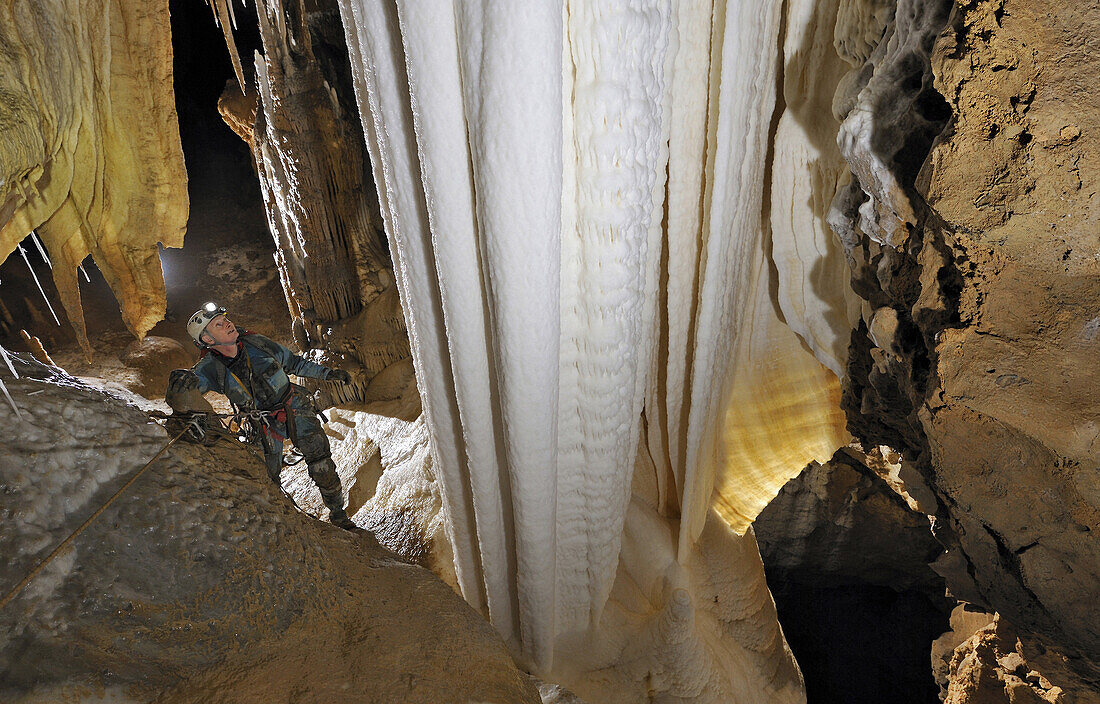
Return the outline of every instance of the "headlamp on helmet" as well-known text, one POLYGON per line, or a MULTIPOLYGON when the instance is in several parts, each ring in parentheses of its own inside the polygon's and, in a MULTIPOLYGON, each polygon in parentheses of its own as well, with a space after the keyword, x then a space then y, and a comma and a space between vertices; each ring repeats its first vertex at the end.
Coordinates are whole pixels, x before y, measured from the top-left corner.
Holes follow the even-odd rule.
POLYGON ((215 302, 208 302, 191 316, 187 324, 187 332, 199 348, 205 348, 211 346, 201 340, 203 333, 210 322, 215 318, 226 313, 226 308, 218 306, 215 302))

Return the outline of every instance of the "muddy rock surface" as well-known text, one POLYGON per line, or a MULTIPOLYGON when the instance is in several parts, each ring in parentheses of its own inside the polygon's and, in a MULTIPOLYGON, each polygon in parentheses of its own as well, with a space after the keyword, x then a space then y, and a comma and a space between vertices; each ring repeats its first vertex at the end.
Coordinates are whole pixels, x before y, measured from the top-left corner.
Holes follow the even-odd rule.
POLYGON ((131 390, 148 398, 163 398, 169 375, 173 369, 188 368, 194 364, 194 348, 188 349, 178 341, 170 338, 148 335, 141 340, 133 342, 125 348, 120 359, 125 366, 137 372, 137 380, 131 390))
MULTIPOLYGON (((538 694, 515 667, 493 628, 426 569, 407 564, 380 547, 366 531, 347 532, 301 514, 265 477, 261 462, 241 445, 224 440, 212 447, 179 443, 170 448, 7 605, 0 620, 0 700, 7 702, 111 701, 128 702, 258 702, 281 701, 403 702, 538 702, 538 694)), ((5 594, 129 479, 169 440, 164 430, 123 396, 104 393, 47 366, 16 358, 20 381, 0 371, 22 414, 21 421, 6 403, 0 408, 0 421, 8 430, 0 444, 0 553, 0 588, 5 594)))
MULTIPOLYGON (((1100 100, 1091 79, 1100 69, 1094 38, 1100 33, 1100 4, 1087 2, 1057 7, 1017 0, 958 2, 905 80, 946 103, 949 116, 932 145, 897 154, 892 167, 915 210, 905 236, 882 248, 868 231, 853 239, 854 287, 867 302, 865 322, 854 334, 845 399, 851 431, 863 440, 892 446, 923 478, 937 538, 949 549, 935 564, 954 596, 1001 616, 1001 620, 1060 655, 1093 688, 1100 690, 1100 427, 1100 334, 1095 301, 1100 297, 1099 187, 1100 179, 1100 100)), ((850 231, 859 233, 859 223, 849 216, 850 231)))

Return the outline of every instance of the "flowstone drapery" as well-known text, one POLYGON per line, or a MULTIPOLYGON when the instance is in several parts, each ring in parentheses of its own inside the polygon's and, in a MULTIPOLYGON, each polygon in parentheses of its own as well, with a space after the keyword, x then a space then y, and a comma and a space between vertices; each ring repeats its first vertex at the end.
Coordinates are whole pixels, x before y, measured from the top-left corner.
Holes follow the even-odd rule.
MULTIPOLYGON (((426 7, 422 2, 340 1, 367 143, 396 268, 432 445, 433 468, 441 475, 460 588, 486 614, 531 667, 579 682, 584 664, 626 656, 614 634, 641 633, 664 612, 678 634, 726 630, 730 644, 702 656, 659 665, 635 652, 638 678, 661 668, 667 696, 686 696, 693 672, 736 672, 726 684, 698 690, 711 698, 746 687, 776 701, 799 698, 799 678, 777 628, 739 655, 732 623, 744 618, 766 633, 775 624, 754 541, 742 534, 764 503, 811 459, 826 459, 845 439, 837 379, 810 354, 777 312, 765 197, 783 21, 781 5, 638 2, 613 10, 588 1, 533 8, 490 2, 426 7), (695 606, 709 583, 697 573, 700 535, 718 520, 718 544, 737 545, 739 580, 759 573, 761 589, 711 620, 695 606), (654 575, 634 617, 628 617, 631 588, 615 580, 636 571, 654 575), (644 536, 652 551, 623 549, 624 532, 644 536), (652 517, 632 528, 623 528, 632 509, 652 517), (672 535, 663 541, 638 526, 672 535)), ((781 257, 804 257, 807 270, 823 255, 788 247, 781 257)), ((843 334, 817 328, 832 351, 843 334)))
POLYGON ((17 0, 0 7, 0 262, 34 231, 43 239, 53 263, 53 275, 61 301, 82 346, 90 354, 78 287, 78 266, 90 253, 120 302, 124 322, 135 335, 142 336, 165 316, 165 292, 157 246, 181 247, 188 209, 185 172, 173 94, 172 55, 167 0, 143 2, 68 0, 17 0))

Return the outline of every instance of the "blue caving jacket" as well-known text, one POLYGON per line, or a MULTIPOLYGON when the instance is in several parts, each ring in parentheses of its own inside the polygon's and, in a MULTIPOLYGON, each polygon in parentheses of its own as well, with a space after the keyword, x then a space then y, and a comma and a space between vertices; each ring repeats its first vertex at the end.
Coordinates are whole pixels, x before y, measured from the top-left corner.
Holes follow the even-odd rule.
POLYGON ((255 333, 241 332, 237 342, 239 351, 236 357, 230 359, 212 350, 191 368, 200 380, 199 392, 215 391, 223 393, 238 407, 273 411, 286 400, 291 387, 288 373, 303 377, 324 379, 330 370, 324 366, 304 359, 281 344, 255 333), (251 392, 248 386, 251 376, 251 392))

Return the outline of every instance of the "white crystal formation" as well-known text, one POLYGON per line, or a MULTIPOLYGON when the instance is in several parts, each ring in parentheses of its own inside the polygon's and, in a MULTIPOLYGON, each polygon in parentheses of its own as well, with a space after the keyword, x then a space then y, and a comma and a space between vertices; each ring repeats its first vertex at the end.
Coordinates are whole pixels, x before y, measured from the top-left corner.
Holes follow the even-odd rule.
MULTIPOLYGON (((805 272, 831 256, 828 289, 844 268, 821 220, 841 170, 829 164, 816 206, 805 204, 806 179, 785 174, 792 209, 781 254, 772 255, 765 197, 783 22, 782 5, 636 0, 615 6, 576 0, 556 8, 540 3, 340 0, 357 95, 410 336, 434 470, 439 476, 459 586, 465 598, 485 613, 528 666, 544 673, 569 660, 566 644, 598 642, 617 575, 635 566, 623 562, 622 536, 638 465, 656 489, 647 502, 674 539, 648 558, 658 565, 691 564, 709 515, 741 534, 781 485, 813 459, 826 459, 845 440, 836 376, 815 359, 798 335, 834 370, 840 370, 847 326, 845 293, 804 285, 805 272), (801 323, 786 325, 774 294, 772 266, 787 271, 784 314, 801 323)), ((683 600, 676 587, 655 591, 659 614, 683 600)), ((801 7, 787 33, 804 35, 813 15, 801 7)), ((765 630, 775 616, 743 602, 765 630)), ((810 139, 795 124, 787 133, 793 149, 810 139)), ((798 170, 809 158, 804 147, 784 163, 798 170)), ((689 601, 704 588, 687 580, 689 601)), ((767 655, 784 660, 785 645, 767 655)))

